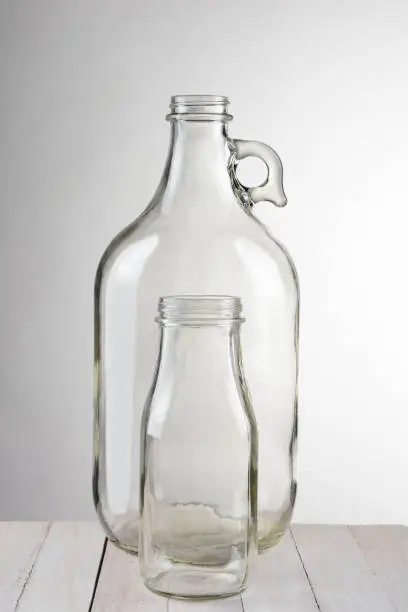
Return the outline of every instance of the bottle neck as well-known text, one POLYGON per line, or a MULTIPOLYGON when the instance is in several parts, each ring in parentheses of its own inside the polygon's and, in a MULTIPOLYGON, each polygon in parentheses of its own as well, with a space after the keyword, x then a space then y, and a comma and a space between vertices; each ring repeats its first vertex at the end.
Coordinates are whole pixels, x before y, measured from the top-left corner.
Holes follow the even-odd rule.
MULTIPOLYGON (((162 384, 164 380, 196 385, 201 388, 201 381, 206 381, 206 385, 216 383, 221 386, 235 384, 235 374, 239 366, 238 360, 240 341, 240 324, 234 323, 229 325, 217 326, 209 325, 204 327, 184 326, 163 326, 161 331, 160 354, 158 368, 158 379, 162 384)), ((205 386, 200 390, 205 393, 205 386)))
POLYGON ((172 121, 171 146, 162 184, 163 191, 162 204, 164 210, 168 210, 174 206, 186 204, 191 206, 193 199, 195 206, 203 202, 207 207, 212 202, 219 205, 221 199, 224 204, 236 204, 228 171, 229 154, 227 128, 226 123, 220 120, 198 121, 176 119, 172 121))

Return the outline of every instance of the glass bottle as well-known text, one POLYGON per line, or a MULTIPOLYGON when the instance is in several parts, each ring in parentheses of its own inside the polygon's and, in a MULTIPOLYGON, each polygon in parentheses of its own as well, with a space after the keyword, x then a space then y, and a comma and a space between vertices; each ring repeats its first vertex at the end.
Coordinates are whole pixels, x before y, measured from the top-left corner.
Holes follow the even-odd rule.
POLYGON ((136 485, 140 467, 139 435, 142 412, 156 362, 156 331, 152 316, 160 296, 176 294, 219 295, 238 295, 244 303, 246 320, 241 336, 245 372, 259 429, 258 515, 258 550, 265 550, 279 541, 291 518, 296 491, 294 464, 296 448, 298 323, 299 292, 295 268, 285 249, 253 215, 253 205, 264 199, 283 207, 286 202, 282 184, 282 166, 276 153, 265 144, 229 138, 227 129, 230 121, 227 98, 219 96, 173 96, 168 117, 171 127, 170 150, 160 183, 152 200, 143 213, 114 239, 105 251, 97 271, 95 287, 95 412, 93 492, 97 513, 109 539, 128 551, 138 552, 139 490, 136 485), (240 159, 251 155, 262 158, 269 172, 263 185, 250 188, 243 187, 235 174, 240 159))
POLYGON ((241 303, 240 298, 225 296, 175 296, 160 298, 158 322, 161 328, 160 350, 153 383, 143 412, 141 432, 141 471, 140 494, 141 503, 140 566, 145 583, 150 589, 165 595, 184 598, 225 597, 241 592, 247 584, 248 567, 256 549, 257 455, 257 434, 256 425, 243 373, 240 347, 241 303))

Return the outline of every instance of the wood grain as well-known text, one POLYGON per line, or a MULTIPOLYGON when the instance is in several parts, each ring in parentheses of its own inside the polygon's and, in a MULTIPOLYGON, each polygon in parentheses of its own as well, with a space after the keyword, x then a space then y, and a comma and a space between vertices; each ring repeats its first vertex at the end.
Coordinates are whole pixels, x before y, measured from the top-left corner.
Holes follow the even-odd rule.
POLYGON ((408 528, 396 526, 366 526, 350 528, 373 571, 383 586, 395 608, 399 612, 408 612, 408 528))
POLYGON ((314 612, 318 611, 312 592, 292 538, 289 532, 283 539, 279 545, 258 558, 258 566, 251 585, 242 596, 246 612, 271 612, 275 610, 279 612, 314 612))
POLYGON ((53 523, 35 564, 28 583, 23 593, 17 608, 18 612, 86 612, 90 602, 104 542, 104 537, 99 526, 94 523, 53 523))
POLYGON ((309 580, 321 611, 326 612, 395 612, 395 609, 381 583, 371 570, 362 551, 355 540, 351 532, 347 527, 319 526, 294 526, 292 530, 299 552, 308 575, 309 580))
POLYGON ((0 612, 88 612, 92 603, 92 612, 253 612, 367 612, 408 612, 408 529, 401 527, 363 527, 295 526, 277 547, 258 558, 257 568, 250 581, 250 587, 241 597, 198 603, 169 600, 155 595, 145 588, 139 573, 138 559, 108 544, 101 564, 101 557, 105 541, 100 527, 94 523, 0 523, 0 612))
POLYGON ((5 612, 14 611, 26 586, 38 554, 43 544, 49 527, 48 523, 40 522, 29 522, 25 523, 11 522, 0 522, 0 611, 5 612))
POLYGON ((150 592, 143 584, 139 571, 138 557, 126 553, 120 550, 112 544, 108 543, 92 606, 92 612, 133 612, 137 611, 150 612, 167 612, 167 600, 150 592))

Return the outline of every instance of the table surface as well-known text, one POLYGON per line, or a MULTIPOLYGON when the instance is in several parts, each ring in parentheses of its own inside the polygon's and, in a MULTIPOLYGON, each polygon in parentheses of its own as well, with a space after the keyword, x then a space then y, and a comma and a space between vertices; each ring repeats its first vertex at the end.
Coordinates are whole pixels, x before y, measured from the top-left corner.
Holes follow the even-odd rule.
POLYGON ((138 569, 138 559, 121 551, 106 541, 100 528, 96 523, 41 522, 15 523, 0 523, 0 612, 41 612, 235 612, 408 612, 408 528, 396 526, 347 527, 343 526, 294 526, 277 547, 259 557, 257 570, 250 586, 241 596, 223 600, 196 603, 170 600, 154 595, 143 586, 138 569))

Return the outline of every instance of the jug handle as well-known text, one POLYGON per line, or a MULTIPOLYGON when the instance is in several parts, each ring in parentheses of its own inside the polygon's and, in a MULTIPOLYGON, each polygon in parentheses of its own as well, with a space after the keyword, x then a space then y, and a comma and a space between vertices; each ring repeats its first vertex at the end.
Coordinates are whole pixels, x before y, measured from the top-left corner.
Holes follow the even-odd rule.
POLYGON ((236 139, 229 139, 228 143, 231 154, 229 159, 228 168, 233 189, 235 194, 244 206, 251 208, 256 203, 262 201, 269 201, 279 207, 286 206, 287 200, 283 186, 283 170, 282 163, 277 153, 269 146, 261 142, 236 139), (261 185, 252 187, 247 187, 239 181, 236 172, 239 161, 249 156, 253 156, 260 159, 265 163, 267 170, 267 175, 265 180, 261 185))

